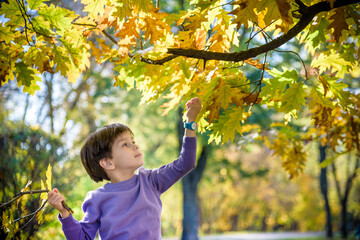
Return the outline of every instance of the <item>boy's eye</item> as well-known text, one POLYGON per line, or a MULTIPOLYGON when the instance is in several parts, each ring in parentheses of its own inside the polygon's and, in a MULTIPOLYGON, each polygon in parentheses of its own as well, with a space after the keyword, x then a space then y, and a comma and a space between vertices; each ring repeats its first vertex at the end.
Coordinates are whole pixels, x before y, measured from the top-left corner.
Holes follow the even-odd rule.
POLYGON ((123 147, 127 147, 128 145, 129 144, 125 143, 121 146, 123 147))

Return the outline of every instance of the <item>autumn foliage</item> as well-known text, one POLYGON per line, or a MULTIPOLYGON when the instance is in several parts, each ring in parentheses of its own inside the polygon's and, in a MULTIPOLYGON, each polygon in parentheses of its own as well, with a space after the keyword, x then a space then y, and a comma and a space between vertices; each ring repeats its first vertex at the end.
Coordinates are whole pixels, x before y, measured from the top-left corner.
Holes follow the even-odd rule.
POLYGON ((359 152, 359 112, 360 102, 359 93, 355 90, 359 83, 360 29, 359 1, 353 0, 239 0, 235 1, 213 0, 190 0, 188 9, 175 13, 167 13, 150 0, 81 0, 84 6, 82 16, 69 10, 36 0, 20 1, 11 0, 1 5, 0 12, 6 19, 0 26, 0 84, 5 84, 9 81, 17 81, 19 87, 30 94, 39 89, 37 82, 41 81, 41 74, 59 72, 71 82, 75 82, 93 58, 99 63, 112 62, 117 75, 113 85, 129 88, 135 88, 142 92, 144 102, 156 101, 160 96, 170 100, 163 105, 165 114, 195 96, 199 96, 204 104, 198 120, 201 131, 210 133, 210 140, 220 144, 235 140, 237 136, 256 133, 254 138, 265 142, 269 148, 283 159, 283 165, 291 177, 296 176, 303 168, 306 157, 304 146, 309 140, 318 139, 324 144, 328 144, 335 152, 359 152), (290 41, 300 44, 312 57, 306 64, 301 58, 305 54, 297 53, 302 71, 285 67, 279 68, 272 64, 272 57, 281 54, 279 47, 290 41), (247 123, 256 110, 256 105, 277 111, 283 117, 272 124, 270 133, 256 124, 247 123), (293 120, 305 115, 313 119, 312 124, 302 131, 295 131, 292 127, 293 120), (248 78, 248 71, 259 71, 261 76, 257 79, 248 78))

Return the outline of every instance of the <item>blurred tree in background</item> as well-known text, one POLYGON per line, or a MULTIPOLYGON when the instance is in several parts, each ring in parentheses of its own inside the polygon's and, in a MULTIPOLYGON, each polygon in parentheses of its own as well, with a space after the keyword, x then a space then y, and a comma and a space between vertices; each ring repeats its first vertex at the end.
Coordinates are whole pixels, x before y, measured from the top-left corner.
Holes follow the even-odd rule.
MULTIPOLYGON (((0 183, 1 188, 0 195, 1 202, 6 202, 11 197, 20 191, 30 181, 34 182, 31 186, 32 189, 41 189, 40 183, 40 179, 44 178, 45 170, 50 163, 55 166, 64 161, 67 153, 61 142, 57 137, 46 134, 43 130, 28 126, 21 122, 12 122, 8 121, 1 124, 0 133, 0 183)), ((28 195, 8 209, 0 208, 1 219, 6 218, 11 222, 15 220, 15 224, 22 230, 13 237, 24 239, 34 235, 38 231, 41 224, 44 220, 43 214, 37 215, 37 221, 32 221, 28 224, 25 223, 32 217, 30 216, 22 220, 20 218, 31 213, 42 205, 37 196, 28 195)), ((6 239, 7 234, 3 228, 0 232, 0 239, 6 239)), ((60 172, 58 168, 55 169, 58 175, 60 172)))

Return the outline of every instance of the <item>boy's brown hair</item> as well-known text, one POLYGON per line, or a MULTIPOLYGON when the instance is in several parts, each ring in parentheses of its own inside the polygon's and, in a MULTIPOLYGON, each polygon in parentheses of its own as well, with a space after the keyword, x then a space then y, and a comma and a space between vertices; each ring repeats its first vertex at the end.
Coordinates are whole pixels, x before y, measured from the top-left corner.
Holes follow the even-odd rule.
POLYGON ((112 158, 112 145, 116 137, 126 132, 130 132, 131 136, 133 133, 130 128, 125 125, 118 123, 115 124, 108 125, 93 133, 90 134, 81 150, 80 154, 82 163, 85 169, 93 181, 98 182, 104 180, 110 180, 104 170, 99 163, 101 159, 106 158, 112 158))

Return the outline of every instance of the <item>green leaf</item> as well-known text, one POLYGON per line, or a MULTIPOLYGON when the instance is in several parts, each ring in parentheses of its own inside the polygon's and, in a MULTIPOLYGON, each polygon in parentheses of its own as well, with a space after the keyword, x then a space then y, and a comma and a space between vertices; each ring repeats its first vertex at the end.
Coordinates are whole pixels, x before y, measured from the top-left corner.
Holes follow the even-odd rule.
POLYGON ((322 86, 313 86, 311 89, 310 93, 308 98, 310 99, 309 103, 309 107, 312 108, 314 108, 316 104, 319 104, 323 106, 330 107, 332 108, 333 106, 332 102, 328 99, 330 98, 324 96, 324 90, 322 86))
POLYGON ((350 92, 346 91, 343 90, 349 87, 348 86, 346 83, 342 82, 336 78, 328 78, 326 77, 325 79, 328 83, 330 92, 337 98, 339 102, 343 107, 343 108, 347 108, 348 105, 351 104, 350 99, 350 92))
POLYGON ((353 43, 348 43, 341 46, 341 56, 347 61, 354 65, 355 65, 357 60, 355 56, 357 55, 353 53, 355 53, 357 48, 355 44, 355 43, 351 42, 353 43))
POLYGON ((11 32, 11 28, 7 27, 4 27, 3 24, 0 24, 0 42, 6 41, 5 42, 6 44, 11 43, 9 42, 13 40, 13 35, 15 35, 11 32))
POLYGON ((44 6, 45 4, 42 3, 45 1, 41 0, 27 0, 28 6, 31 10, 35 10, 42 5, 44 6))
POLYGON ((16 27, 20 26, 24 26, 25 23, 19 7, 16 0, 9 0, 8 3, 3 2, 0 9, 0 16, 5 14, 5 17, 10 19, 7 23, 6 21, 6 26, 13 25, 16 27))
POLYGON ((186 79, 189 79, 191 75, 192 72, 190 70, 190 66, 187 62, 187 61, 182 58, 180 62, 180 66, 186 79))
POLYGON ((66 9, 58 7, 53 6, 55 5, 51 5, 48 7, 39 9, 38 13, 39 17, 41 17, 47 21, 48 21, 50 25, 50 29, 55 29, 57 34, 63 35, 62 34, 66 31, 72 27, 72 22, 73 20, 70 16, 72 12, 66 9))
MULTIPOLYGON (((15 233, 16 229, 12 224, 11 221, 12 219, 9 219, 6 212, 4 211, 1 218, 2 222, 2 229, 7 233, 7 237, 6 240, 8 239, 12 239, 12 237, 15 233)), ((9 217, 11 218, 11 216, 9 217)))
POLYGON ((282 112, 288 113, 295 118, 297 118, 297 111, 301 110, 302 108, 305 104, 305 98, 307 94, 306 95, 305 89, 307 88, 304 84, 300 83, 295 83, 289 87, 284 94, 282 99, 282 103, 280 108, 279 111, 284 111, 282 112))
POLYGON ((70 56, 72 61, 76 67, 78 67, 81 59, 81 49, 78 48, 73 44, 65 40, 61 39, 59 39, 59 40, 67 51, 68 56, 70 56))
POLYGON ((35 91, 40 89, 38 85, 36 83, 37 81, 41 81, 40 77, 36 75, 38 73, 37 70, 21 62, 15 63, 15 67, 16 79, 18 83, 18 86, 24 86, 24 92, 27 92, 32 95, 36 92, 35 91))
POLYGON ((262 88, 261 94, 260 92, 260 97, 265 98, 269 98, 272 100, 279 100, 286 89, 289 85, 297 81, 298 77, 298 73, 294 70, 288 70, 287 68, 283 68, 283 72, 280 71, 275 68, 268 72, 273 77, 272 79, 268 79, 268 78, 263 79, 263 83, 266 85, 262 88))
POLYGON ((215 141, 218 145, 219 144, 221 139, 223 144, 229 141, 233 143, 235 136, 235 134, 242 134, 242 131, 241 122, 247 115, 244 111, 243 107, 232 106, 222 115, 220 116, 219 120, 211 124, 209 128, 212 132, 210 137, 209 142, 215 141))
POLYGON ((70 68, 70 66, 69 64, 71 61, 70 57, 69 57, 64 48, 60 47, 57 47, 54 43, 53 46, 54 58, 54 62, 56 65, 55 72, 60 71, 61 75, 66 76, 66 75, 70 68))
POLYGON ((311 53, 314 53, 315 50, 319 48, 320 48, 321 44, 324 44, 326 41, 326 35, 325 37, 327 27, 329 23, 324 17, 321 17, 319 22, 317 25, 313 26, 308 30, 308 34, 305 38, 304 40, 305 44, 305 47, 310 50, 311 53))

